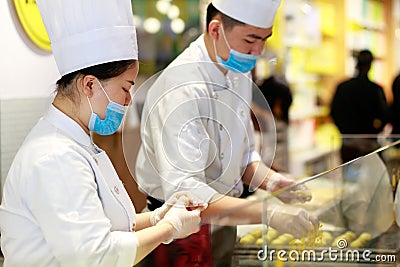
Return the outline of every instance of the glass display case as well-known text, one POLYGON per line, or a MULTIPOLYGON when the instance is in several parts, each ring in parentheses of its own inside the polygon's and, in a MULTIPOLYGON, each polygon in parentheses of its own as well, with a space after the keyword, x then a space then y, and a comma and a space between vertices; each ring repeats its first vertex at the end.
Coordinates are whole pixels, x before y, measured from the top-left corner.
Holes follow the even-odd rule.
MULTIPOLYGON (((210 219, 211 231, 217 231, 225 225, 237 225, 237 234, 231 261, 231 266, 249 267, 254 266, 400 266, 400 214, 395 214, 400 212, 400 199, 394 199, 400 197, 400 192, 396 192, 400 174, 400 140, 391 143, 394 139, 377 140, 381 147, 365 155, 359 155, 353 154, 354 158, 347 162, 315 175, 298 179, 298 184, 305 184, 313 195, 311 201, 305 203, 283 204, 288 206, 302 208, 318 218, 320 223, 319 229, 310 229, 306 236, 296 237, 288 233, 280 232, 268 225, 269 216, 267 212, 268 206, 280 202, 279 196, 290 190, 297 190, 293 186, 272 194, 262 190, 258 190, 251 196, 253 209, 260 209, 260 224, 250 224, 251 219, 243 216, 249 205, 244 206, 210 219)), ((344 137, 342 144, 355 143, 352 137, 344 137)), ((360 141, 365 148, 367 142, 360 141)), ((224 240, 223 234, 218 240, 224 240)))

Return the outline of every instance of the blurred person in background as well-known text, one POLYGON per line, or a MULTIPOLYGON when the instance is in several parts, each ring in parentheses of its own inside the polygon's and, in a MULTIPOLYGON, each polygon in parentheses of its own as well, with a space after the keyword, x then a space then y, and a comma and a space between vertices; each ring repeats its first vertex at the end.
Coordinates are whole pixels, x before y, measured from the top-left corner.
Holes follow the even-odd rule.
MULTIPOLYGON (((382 87, 369 79, 368 75, 374 58, 370 50, 361 50, 357 56, 356 72, 356 76, 343 82, 338 85, 331 104, 331 116, 342 135, 376 135, 380 133, 388 121, 389 113, 385 95, 382 87)), ((376 137, 356 137, 342 138, 341 156, 343 162, 347 162, 353 159, 371 152, 379 147, 376 137)))
POLYGON ((292 103, 292 92, 285 78, 285 73, 282 61, 277 58, 276 54, 273 50, 267 49, 264 52, 266 58, 263 64, 258 65, 261 70, 257 71, 253 74, 255 80, 259 87, 253 86, 252 111, 252 119, 256 130, 261 132, 260 137, 264 139, 259 141, 265 144, 271 143, 271 131, 275 131, 271 126, 275 125, 276 131, 277 146, 276 153, 271 155, 265 148, 260 152, 263 162, 272 162, 272 169, 281 172, 289 172, 288 140, 289 110, 292 103), (271 125, 271 119, 273 122, 271 125))
MULTIPOLYGON (((392 104, 390 108, 390 122, 391 120, 392 129, 391 134, 395 135, 399 135, 400 133, 400 74, 398 74, 393 81, 392 86, 393 103, 392 104)), ((399 137, 398 137, 394 139, 399 139, 399 137)))

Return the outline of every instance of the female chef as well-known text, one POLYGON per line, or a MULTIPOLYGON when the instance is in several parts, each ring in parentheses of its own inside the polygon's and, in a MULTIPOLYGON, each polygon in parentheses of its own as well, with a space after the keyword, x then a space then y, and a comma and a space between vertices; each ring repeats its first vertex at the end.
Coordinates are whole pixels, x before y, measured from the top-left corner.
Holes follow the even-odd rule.
POLYGON ((52 44, 53 53, 62 78, 57 83, 57 93, 49 109, 32 130, 22 145, 13 162, 6 180, 0 212, 1 244, 5 259, 4 266, 86 266, 131 266, 135 264, 161 243, 185 237, 199 230, 200 209, 189 211, 185 208, 186 197, 172 197, 172 203, 150 213, 136 214, 133 206, 107 155, 92 142, 92 133, 107 135, 117 132, 131 99, 130 91, 138 73, 138 58, 135 29, 133 25, 131 0, 110 1, 102 0, 92 1, 70 0, 37 0, 39 8, 52 44))

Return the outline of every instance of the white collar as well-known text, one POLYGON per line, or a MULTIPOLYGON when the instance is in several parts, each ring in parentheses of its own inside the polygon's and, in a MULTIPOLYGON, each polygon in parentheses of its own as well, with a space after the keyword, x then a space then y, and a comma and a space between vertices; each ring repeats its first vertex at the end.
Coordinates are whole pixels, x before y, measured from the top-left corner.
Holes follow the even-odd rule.
POLYGON ((250 71, 248 74, 238 73, 228 70, 226 74, 225 74, 219 69, 217 65, 218 63, 213 62, 211 59, 205 44, 204 35, 203 33, 199 38, 195 41, 201 50, 203 54, 203 58, 205 59, 205 62, 210 62, 214 64, 206 64, 205 68, 210 78, 214 83, 226 86, 225 88, 221 87, 218 87, 215 89, 216 91, 221 90, 232 88, 232 81, 234 81, 241 78, 242 77, 246 77, 249 79, 251 79, 250 71))
POLYGON ((79 124, 69 117, 64 113, 58 109, 53 105, 51 105, 48 110, 47 114, 43 118, 59 129, 69 137, 80 144, 89 148, 93 148, 93 144, 91 140, 89 135, 85 132, 79 124))
POLYGON ((227 83, 229 76, 231 72, 228 70, 227 74, 224 74, 221 69, 219 69, 217 65, 218 63, 213 62, 211 59, 205 44, 204 35, 203 33, 196 41, 203 54, 203 56, 205 60, 205 62, 209 62, 213 64, 206 64, 205 68, 208 74, 209 74, 209 77, 214 83, 225 86, 228 88, 220 87, 216 87, 215 89, 216 91, 228 89, 229 87, 227 83))

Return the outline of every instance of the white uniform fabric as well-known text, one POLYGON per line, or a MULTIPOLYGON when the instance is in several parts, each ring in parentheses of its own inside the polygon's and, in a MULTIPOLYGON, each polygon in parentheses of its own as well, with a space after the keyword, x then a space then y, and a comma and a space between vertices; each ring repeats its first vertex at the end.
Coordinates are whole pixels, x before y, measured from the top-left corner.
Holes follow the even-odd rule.
POLYGON ((393 223, 393 197, 392 188, 390 182, 390 177, 385 164, 377 153, 363 157, 344 168, 344 189, 341 207, 347 222, 347 227, 354 232, 360 233, 365 231, 368 232, 374 237, 378 236, 388 230, 393 223))
POLYGON ((247 1, 239 0, 213 0, 212 3, 214 7, 224 14, 230 17, 246 24, 261 28, 269 28, 273 26, 275 16, 280 4, 280 0, 245 0, 247 1))
POLYGON ((58 67, 59 71, 62 76, 84 68, 113 61, 138 59, 138 49, 136 31, 133 21, 132 4, 130 0, 115 0, 111 1, 107 0, 86 1, 78 0, 36 0, 39 10, 51 42, 52 51, 58 67))
POLYGON ((140 190, 153 197, 160 200, 168 199, 173 193, 180 191, 190 191, 203 202, 208 202, 216 192, 236 197, 241 195, 243 188, 241 178, 243 170, 250 162, 259 161, 260 157, 254 146, 254 130, 250 115, 250 107, 252 92, 251 88, 252 84, 250 73, 244 74, 229 72, 225 76, 209 58, 204 41, 204 35, 202 35, 194 42, 169 66, 162 73, 152 85, 145 84, 144 87, 151 86, 146 98, 142 114, 141 127, 142 145, 139 152, 136 164, 136 176, 140 190))
POLYGON ((135 222, 135 210, 107 155, 93 144, 88 136, 78 124, 51 105, 48 112, 35 126, 22 145, 13 162, 5 183, 0 211, 1 246, 5 257, 4 267, 21 266, 49 267, 62 266, 132 266, 136 255, 138 240, 132 232, 135 222))
POLYGON ((393 224, 393 194, 387 167, 380 157, 376 152, 375 153, 362 157, 340 169, 340 172, 332 172, 332 178, 337 179, 342 173, 343 177, 343 185, 331 189, 341 192, 335 201, 318 212, 318 216, 321 221, 329 222, 330 224, 350 230, 358 234, 365 232, 369 233, 375 238, 388 230, 393 224))

